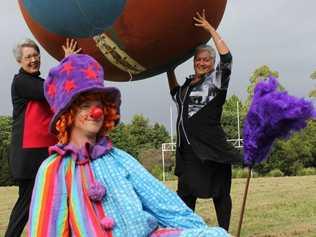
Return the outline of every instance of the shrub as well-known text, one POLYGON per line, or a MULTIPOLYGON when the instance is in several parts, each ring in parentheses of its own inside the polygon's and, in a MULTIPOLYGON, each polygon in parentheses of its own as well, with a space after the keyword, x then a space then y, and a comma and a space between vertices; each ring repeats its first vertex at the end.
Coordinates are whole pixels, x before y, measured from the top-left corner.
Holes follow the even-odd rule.
POLYGON ((233 168, 232 174, 232 178, 247 178, 248 176, 248 169, 236 168, 234 170, 233 168))
POLYGON ((167 182, 167 180, 170 181, 177 181, 178 177, 176 175, 175 177, 174 170, 175 167, 173 167, 169 170, 165 171, 165 178, 167 182))
POLYGON ((310 167, 308 168, 303 168, 298 170, 296 174, 298 176, 303 176, 312 175, 316 175, 316 168, 310 167))
POLYGON ((300 170, 304 169, 304 168, 303 164, 299 161, 295 161, 297 162, 294 162, 292 166, 289 169, 290 173, 288 175, 292 176, 296 176, 300 171, 300 170))
POLYGON ((148 171, 155 177, 160 180, 162 180, 162 167, 160 165, 156 165, 150 170, 148 171))
POLYGON ((260 176, 258 172, 254 171, 252 171, 252 178, 256 178, 260 176))
POLYGON ((279 169, 274 169, 270 171, 267 175, 269 177, 280 177, 284 176, 284 173, 279 169))

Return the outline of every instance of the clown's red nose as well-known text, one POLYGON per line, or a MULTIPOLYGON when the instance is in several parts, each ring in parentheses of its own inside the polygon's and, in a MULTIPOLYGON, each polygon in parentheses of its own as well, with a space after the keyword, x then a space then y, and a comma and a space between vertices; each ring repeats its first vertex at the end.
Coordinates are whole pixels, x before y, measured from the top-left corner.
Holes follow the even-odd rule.
POLYGON ((95 120, 99 120, 103 115, 103 110, 99 107, 95 106, 91 109, 90 114, 91 118, 93 118, 95 120))

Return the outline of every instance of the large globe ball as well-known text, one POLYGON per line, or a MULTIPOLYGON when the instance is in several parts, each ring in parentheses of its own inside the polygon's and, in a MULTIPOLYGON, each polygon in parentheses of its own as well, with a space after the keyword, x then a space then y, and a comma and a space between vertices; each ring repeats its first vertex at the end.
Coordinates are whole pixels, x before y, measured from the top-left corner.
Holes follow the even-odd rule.
POLYGON ((63 56, 61 45, 65 43, 67 37, 74 37, 84 52, 92 56, 102 64, 105 70, 106 80, 117 81, 123 81, 143 79, 164 72, 169 68, 178 65, 192 56, 195 47, 202 43, 206 43, 210 37, 208 33, 194 26, 192 17, 199 11, 206 10, 207 18, 216 29, 225 11, 226 0, 157 0, 153 1, 145 0, 78 0, 74 1, 54 0, 19 0, 20 7, 25 20, 33 34, 46 50, 59 61, 63 56))

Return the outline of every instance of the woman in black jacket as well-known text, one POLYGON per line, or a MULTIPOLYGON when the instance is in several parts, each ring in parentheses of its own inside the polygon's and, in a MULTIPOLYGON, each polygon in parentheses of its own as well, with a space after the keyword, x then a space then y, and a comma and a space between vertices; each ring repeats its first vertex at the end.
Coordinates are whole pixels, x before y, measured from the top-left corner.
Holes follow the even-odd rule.
POLYGON ((212 198, 214 203, 219 226, 228 230, 229 226, 232 206, 230 194, 231 184, 231 164, 241 162, 241 157, 235 150, 226 140, 226 136, 220 124, 223 106, 225 102, 231 72, 232 58, 230 51, 224 41, 216 31, 205 18, 205 11, 201 16, 198 12, 194 18, 196 27, 201 27, 209 33, 212 38, 220 57, 220 62, 215 69, 215 60, 216 52, 211 46, 205 45, 201 45, 196 49, 194 57, 194 66, 195 74, 188 77, 182 86, 178 85, 173 68, 167 74, 171 95, 178 107, 176 164, 175 173, 178 177, 178 188, 177 193, 188 206, 194 210, 197 198, 212 198))

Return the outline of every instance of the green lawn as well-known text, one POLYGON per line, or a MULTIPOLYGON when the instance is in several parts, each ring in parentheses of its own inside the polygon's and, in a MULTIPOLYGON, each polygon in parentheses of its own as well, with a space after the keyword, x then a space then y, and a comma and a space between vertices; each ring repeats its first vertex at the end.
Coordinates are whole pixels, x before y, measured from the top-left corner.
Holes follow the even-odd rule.
MULTIPOLYGON (((259 178, 251 179, 248 197, 242 232, 242 236, 249 237, 299 237, 316 237, 316 176, 306 176, 302 177, 259 178)), ((3 236, 5 231, 11 209, 17 197, 17 189, 14 187, 0 187, 0 236, 3 236)), ((234 179, 232 188, 233 210, 231 224, 231 233, 236 235, 236 230, 239 217, 240 209, 244 187, 245 179, 234 179)), ((197 211, 206 221, 209 225, 216 225, 216 220, 214 213, 213 204, 208 200, 198 200, 197 211)), ((171 181, 166 184, 174 190, 177 183, 171 181)))

